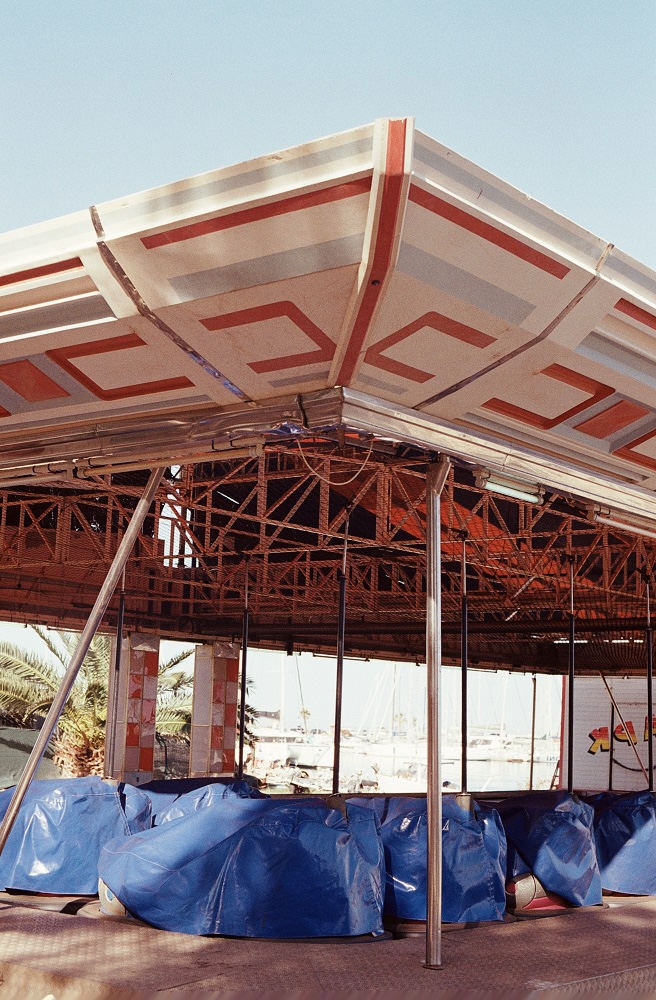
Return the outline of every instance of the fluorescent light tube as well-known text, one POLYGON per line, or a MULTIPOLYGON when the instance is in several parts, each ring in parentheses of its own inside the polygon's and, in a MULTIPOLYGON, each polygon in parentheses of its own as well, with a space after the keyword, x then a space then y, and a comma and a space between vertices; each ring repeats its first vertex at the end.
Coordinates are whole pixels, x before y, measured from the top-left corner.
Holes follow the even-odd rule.
POLYGON ((588 507, 587 515, 589 520, 610 526, 626 532, 656 539, 656 523, 648 522, 641 523, 633 521, 629 515, 625 515, 628 520, 622 520, 622 514, 618 513, 617 518, 614 511, 604 509, 597 506, 588 507))
POLYGON ((539 505, 543 503, 543 490, 539 485, 515 479, 500 473, 495 473, 482 468, 474 469, 475 479, 475 485, 480 489, 485 489, 492 492, 515 499, 539 505))

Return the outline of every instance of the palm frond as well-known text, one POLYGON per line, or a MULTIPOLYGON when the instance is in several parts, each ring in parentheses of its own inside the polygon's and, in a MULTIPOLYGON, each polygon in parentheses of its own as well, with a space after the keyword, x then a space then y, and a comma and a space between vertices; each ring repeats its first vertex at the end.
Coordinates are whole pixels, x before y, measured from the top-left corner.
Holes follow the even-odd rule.
POLYGON ((38 711, 34 696, 34 687, 30 683, 19 678, 8 677, 0 674, 0 712, 7 716, 19 726, 23 726, 38 711))
MULTIPOLYGON (((58 646, 54 640, 52 632, 37 625, 29 626, 33 632, 37 634, 58 662, 64 667, 66 666, 70 655, 65 644, 63 649, 61 645, 58 646)), ((55 632, 54 635, 58 636, 61 642, 61 632, 55 632)))
MULTIPOLYGON (((98 773, 104 747, 108 681, 111 668, 111 638, 106 635, 95 635, 61 715, 58 726, 58 753, 70 774, 98 773)), ((60 685, 64 671, 79 641, 76 633, 47 631, 37 626, 32 629, 44 643, 43 655, 25 650, 14 644, 0 643, 0 712, 19 725, 26 725, 36 715, 46 713, 60 685)), ((156 718, 157 731, 163 734, 188 738, 191 722, 193 674, 183 666, 194 652, 193 647, 176 654, 160 666, 156 718)))
POLYGON ((158 732, 165 734, 179 734, 189 732, 191 721, 191 703, 187 706, 179 704, 158 705, 156 726, 158 732))
POLYGON ((58 630, 57 635, 64 646, 68 655, 68 659, 72 655, 76 647, 79 636, 78 633, 76 633, 64 630, 58 630))
POLYGON ((62 675, 62 671, 50 664, 37 654, 23 649, 14 644, 3 642, 0 645, 0 670, 9 671, 12 675, 46 687, 55 693, 60 685, 62 675))
POLYGON ((183 697, 191 693, 193 685, 193 676, 186 673, 180 670, 180 672, 168 674, 165 678, 159 678, 159 683, 158 688, 162 695, 169 694, 176 694, 183 697))
MULTIPOLYGON (((176 654, 160 665, 158 673, 160 680, 165 679, 174 668, 188 659, 195 652, 193 647, 189 649, 181 651, 180 653, 176 654)), ((191 676, 187 670, 186 673, 190 676, 191 676)))
MULTIPOLYGON (((111 652, 111 637, 105 634, 96 633, 91 642, 80 669, 80 676, 89 683, 106 681, 111 652)), ((58 649, 50 634, 35 626, 35 630, 52 651, 60 658, 62 663, 66 666, 77 649, 80 637, 78 633, 69 632, 61 630, 55 633, 64 649, 58 649)))
POLYGON ((90 684, 107 684, 108 671, 110 666, 111 652, 111 637, 103 634, 96 634, 93 639, 83 662, 81 669, 85 677, 90 684))

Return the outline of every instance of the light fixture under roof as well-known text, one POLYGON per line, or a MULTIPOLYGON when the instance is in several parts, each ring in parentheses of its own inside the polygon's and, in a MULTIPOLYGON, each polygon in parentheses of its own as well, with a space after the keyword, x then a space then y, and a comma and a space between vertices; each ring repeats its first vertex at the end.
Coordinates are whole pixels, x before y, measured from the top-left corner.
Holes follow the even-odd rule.
POLYGON ((596 505, 590 505, 586 512, 588 520, 613 527, 626 532, 656 539, 656 521, 642 519, 633 515, 616 511, 596 505))
POLYGON ((539 505, 543 503, 543 489, 538 484, 529 482, 501 473, 493 472, 487 469, 479 467, 474 470, 476 488, 484 489, 497 494, 539 505))

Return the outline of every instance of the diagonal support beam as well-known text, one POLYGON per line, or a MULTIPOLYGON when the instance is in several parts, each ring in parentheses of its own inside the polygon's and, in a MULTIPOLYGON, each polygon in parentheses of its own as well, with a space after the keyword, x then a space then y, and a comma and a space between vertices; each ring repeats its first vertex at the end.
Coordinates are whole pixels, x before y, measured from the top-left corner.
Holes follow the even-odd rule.
POLYGON ((8 807, 0 828, 0 854, 4 848, 23 800, 60 717, 78 673, 114 592, 156 493, 165 468, 159 468, 152 471, 148 483, 125 532, 71 660, 62 679, 60 687, 51 705, 8 807))

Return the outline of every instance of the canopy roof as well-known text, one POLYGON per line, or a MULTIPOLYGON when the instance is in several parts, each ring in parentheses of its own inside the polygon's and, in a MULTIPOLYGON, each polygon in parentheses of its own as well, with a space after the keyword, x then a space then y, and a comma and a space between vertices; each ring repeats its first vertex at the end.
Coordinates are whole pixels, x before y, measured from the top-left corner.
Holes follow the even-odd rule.
POLYGON ((368 126, 98 206, 0 237, 0 483, 56 479, 95 468, 199 458, 205 453, 248 445, 274 431, 293 434, 337 424, 456 455, 600 502, 656 518, 656 273, 416 130, 412 119, 385 119, 368 126))
POLYGON ((646 580, 653 577, 654 543, 589 519, 608 508, 639 530, 656 529, 656 351, 656 274, 415 130, 411 120, 381 120, 370 126, 113 202, 0 237, 0 604, 4 617, 79 628, 89 611, 151 465, 170 466, 126 570, 127 626, 204 639, 237 637, 248 580, 254 643, 331 651, 344 532, 349 528, 348 648, 355 653, 419 659, 425 644, 425 466, 438 451, 455 458, 442 508, 443 632, 446 659, 458 662, 464 545, 472 663, 560 671, 573 572, 582 669, 642 670, 646 580), (490 470, 520 481, 526 500, 494 499, 481 487, 490 470), (526 502, 539 484, 546 492, 542 507, 526 502))

